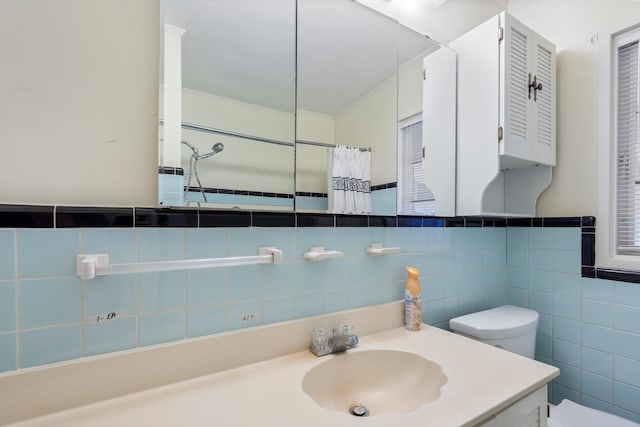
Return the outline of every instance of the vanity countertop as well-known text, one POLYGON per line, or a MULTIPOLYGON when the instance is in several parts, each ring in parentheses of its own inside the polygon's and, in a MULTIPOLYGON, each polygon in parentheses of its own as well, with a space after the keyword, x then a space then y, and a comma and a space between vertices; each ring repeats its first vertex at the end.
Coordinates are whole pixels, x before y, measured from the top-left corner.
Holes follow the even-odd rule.
POLYGON ((440 398, 424 405, 412 412, 401 414, 384 414, 363 418, 320 408, 302 389, 302 381, 306 371, 336 355, 317 357, 307 350, 136 393, 22 421, 11 425, 20 427, 53 426, 77 426, 106 427, 134 425, 139 427, 148 426, 287 427, 365 426, 370 427, 386 427, 416 425, 435 426, 472 426, 498 412, 547 383, 560 373, 557 368, 507 352, 431 326, 423 325, 422 331, 412 332, 399 328, 361 337, 359 347, 348 351, 354 352, 378 349, 394 349, 414 352, 441 365, 449 381, 442 387, 440 398))

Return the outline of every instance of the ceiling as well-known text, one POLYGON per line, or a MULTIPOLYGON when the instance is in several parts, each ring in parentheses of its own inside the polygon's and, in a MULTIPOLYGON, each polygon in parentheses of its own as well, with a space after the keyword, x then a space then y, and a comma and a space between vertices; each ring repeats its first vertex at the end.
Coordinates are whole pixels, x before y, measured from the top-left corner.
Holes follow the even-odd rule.
MULTIPOLYGON (((182 40, 183 72, 183 87, 289 112, 294 110, 296 67, 296 0, 161 0, 161 21, 187 30, 182 40)), ((426 49, 433 48, 434 44, 422 35, 398 25, 391 18, 351 0, 298 0, 298 47, 297 68, 299 108, 326 114, 335 114, 394 74, 398 65, 426 49), (403 39, 402 58, 398 58, 397 38, 403 39)))

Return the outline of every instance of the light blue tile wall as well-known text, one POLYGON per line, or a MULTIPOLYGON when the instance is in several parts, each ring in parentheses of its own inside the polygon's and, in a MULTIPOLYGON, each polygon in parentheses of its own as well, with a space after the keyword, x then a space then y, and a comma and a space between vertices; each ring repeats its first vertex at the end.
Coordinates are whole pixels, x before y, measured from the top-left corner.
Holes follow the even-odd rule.
POLYGON ((577 228, 507 228, 508 303, 536 309, 540 315, 536 349, 536 358, 561 368, 561 374, 551 386, 551 402, 557 403, 566 398, 593 408, 608 411, 640 422, 640 285, 598 279, 582 278, 580 272, 581 229, 577 228))
POLYGON ((184 176, 180 175, 158 174, 158 188, 159 204, 169 206, 180 206, 184 205, 184 176))
POLYGON ((451 317, 503 304, 507 301, 506 228, 254 228, 171 229, 0 229, 0 371, 7 371, 238 329, 399 300, 403 298, 406 264, 419 268, 423 292, 423 319, 431 324, 446 328, 451 317), (284 252, 284 264, 107 276, 81 282, 75 275, 75 258, 78 253, 110 253, 112 263, 230 256, 253 255, 261 245, 278 245, 284 252), (316 263, 305 261, 302 254, 310 247, 319 245, 344 252, 344 258, 316 263), (364 249, 374 241, 403 248, 401 253, 382 257, 368 257, 364 249))
POLYGON ((387 215, 396 216, 397 188, 389 188, 372 191, 371 194, 371 215, 387 215))
POLYGON ((212 193, 205 193, 206 197, 206 202, 204 196, 198 191, 191 190, 184 195, 184 203, 209 203, 235 205, 249 205, 283 207, 293 208, 293 198, 275 197, 247 195, 212 193))

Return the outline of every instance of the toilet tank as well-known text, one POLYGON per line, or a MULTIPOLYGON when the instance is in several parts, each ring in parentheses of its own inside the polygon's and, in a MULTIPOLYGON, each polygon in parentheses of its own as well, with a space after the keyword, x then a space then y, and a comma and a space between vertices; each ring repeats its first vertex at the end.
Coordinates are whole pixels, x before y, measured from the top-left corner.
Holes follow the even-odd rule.
POLYGON ((454 332, 477 340, 530 358, 534 358, 535 352, 536 331, 539 317, 536 311, 525 308, 508 305, 503 306, 458 317, 450 320, 449 325, 454 332))

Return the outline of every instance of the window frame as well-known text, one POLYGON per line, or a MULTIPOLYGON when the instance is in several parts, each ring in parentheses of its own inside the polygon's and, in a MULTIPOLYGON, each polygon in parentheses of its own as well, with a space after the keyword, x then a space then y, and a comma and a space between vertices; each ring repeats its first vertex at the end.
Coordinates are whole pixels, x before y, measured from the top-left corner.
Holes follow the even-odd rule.
POLYGON ((601 32, 597 35, 598 49, 598 140, 597 207, 596 248, 596 267, 603 268, 630 270, 640 270, 640 255, 619 254, 617 248, 617 217, 616 213, 617 199, 617 166, 617 135, 616 131, 617 109, 617 63, 618 37, 628 36, 636 31, 640 33, 640 23, 637 18, 616 28, 611 28, 601 32))

